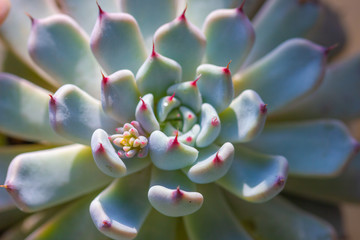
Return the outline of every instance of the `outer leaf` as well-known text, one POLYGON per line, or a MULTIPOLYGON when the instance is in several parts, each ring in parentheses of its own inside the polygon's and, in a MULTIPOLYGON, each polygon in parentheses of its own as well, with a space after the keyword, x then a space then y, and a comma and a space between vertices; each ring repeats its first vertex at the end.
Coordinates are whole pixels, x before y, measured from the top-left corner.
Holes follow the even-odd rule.
POLYGON ((137 121, 141 124, 141 126, 146 132, 150 134, 152 132, 160 129, 160 126, 158 121, 157 120, 153 110, 154 108, 154 99, 153 95, 151 93, 147 94, 141 99, 137 105, 135 112, 135 116, 137 121))
POLYGON ((5 21, 1 26, 0 30, 1 38, 5 41, 7 45, 15 55, 25 62, 27 66, 36 71, 42 77, 55 86, 58 86, 58 83, 48 75, 32 61, 29 55, 27 47, 27 41, 31 30, 31 26, 28 18, 24 13, 25 12, 31 13, 32 16, 36 18, 40 18, 48 16, 56 13, 56 7, 54 1, 42 0, 35 0, 31 1, 25 0, 11 0, 11 10, 5 21))
POLYGON ((225 201, 222 192, 214 185, 199 185, 199 188, 205 199, 204 203, 201 209, 195 213, 184 217, 185 225, 188 234, 191 240, 216 239, 230 240, 237 239, 251 240, 251 238, 237 221, 235 216, 225 201))
POLYGON ((323 82, 317 90, 309 96, 295 103, 280 115, 274 117, 285 119, 298 119, 321 118, 331 118, 350 119, 360 116, 360 111, 359 94, 358 89, 360 89, 360 54, 354 57, 331 65, 327 68, 324 80, 323 82))
MULTIPOLYGON (((89 34, 90 34, 94 26, 94 22, 95 22, 97 17, 98 9, 95 2, 86 0, 75 0, 77 1, 69 0, 57 0, 58 4, 59 4, 62 11, 69 15, 78 22, 83 29, 89 34)), ((115 0, 98 0, 99 3, 104 10, 115 11, 119 10, 117 4, 115 0)))
POLYGON ((94 199, 90 206, 90 214, 94 223, 100 232, 113 239, 131 239, 135 238, 151 209, 150 205, 146 199, 146 195, 148 187, 149 175, 149 171, 146 170, 142 172, 133 174, 114 182, 94 199))
POLYGON ((106 240, 107 238, 96 230, 93 226, 90 216, 89 211, 89 205, 94 194, 81 199, 62 209, 60 213, 55 214, 49 221, 42 225, 29 235, 26 239, 45 239, 49 240, 66 239, 73 239, 80 236, 85 239, 92 240, 106 240))
POLYGON ((210 63, 216 65, 222 65, 232 59, 230 70, 238 71, 251 49, 255 39, 254 31, 249 20, 240 7, 236 9, 222 9, 214 11, 206 18, 203 28, 207 40, 206 53, 205 59, 207 63, 210 63))
POLYGON ((154 39, 159 52, 165 56, 175 60, 181 65, 182 69, 183 76, 182 77, 183 81, 192 80, 195 76, 195 72, 196 68, 201 62, 203 56, 205 52, 205 48, 206 42, 204 34, 196 27, 187 20, 184 14, 177 18, 171 22, 163 25, 155 32, 154 39))
POLYGON ((284 0, 270 0, 264 4, 253 20, 256 38, 254 46, 246 62, 247 64, 251 64, 265 55, 277 46, 287 39, 305 36, 318 20, 320 12, 320 8, 319 4, 312 1, 284 0), (302 22, 298 20, 302 18, 302 22), (306 18, 302 17, 306 15, 306 18))
POLYGON ((345 202, 343 201, 358 203, 360 200, 360 192, 358 187, 360 182, 359 174, 360 168, 360 154, 357 154, 355 158, 354 158, 340 175, 329 178, 313 178, 297 176, 291 177, 288 181, 286 185, 285 191, 306 197, 311 197, 311 199, 318 199, 322 201, 341 202, 345 202))
POLYGON ((240 142, 246 142, 250 141, 259 135, 261 132, 265 123, 267 110, 266 106, 261 99, 257 93, 251 90, 246 90, 239 95, 239 96, 235 98, 227 109, 220 114, 220 118, 222 126, 222 129, 219 136, 218 141, 223 142, 229 141, 237 143, 240 142))
POLYGON ((287 176, 288 168, 288 164, 285 158, 281 156, 274 156, 266 155, 254 152, 239 146, 235 146, 235 155, 233 163, 228 173, 224 177, 217 181, 217 183, 242 199, 253 202, 264 202, 274 197, 283 189, 287 176))
POLYGON ((273 154, 281 154, 288 160, 290 169, 289 170, 291 175, 308 176, 331 176, 339 173, 344 167, 348 160, 354 153, 358 145, 355 140, 351 137, 344 124, 335 120, 320 120, 318 121, 312 121, 296 123, 286 123, 270 124, 264 128, 264 130, 260 136, 252 142, 247 144, 250 148, 264 153, 273 154))
POLYGON ((292 39, 285 42, 261 59, 249 67, 235 75, 233 79, 235 91, 235 96, 245 89, 251 89, 257 92, 269 106, 269 112, 273 113, 280 110, 286 106, 288 106, 312 90, 318 85, 322 78, 325 67, 326 57, 326 49, 303 39, 292 39), (286 67, 279 67, 285 64, 286 67))
POLYGON ((146 58, 146 52, 143 39, 139 28, 135 19, 131 15, 124 13, 109 13, 105 12, 100 9, 100 13, 91 36, 90 45, 93 52, 97 60, 107 73, 112 73, 122 69, 128 69, 133 72, 136 72, 146 58))
POLYGON ((11 163, 9 167, 7 177, 5 183, 8 187, 8 191, 12 196, 18 207, 24 211, 35 211, 53 206, 77 197, 92 191, 108 183, 111 179, 99 171, 92 159, 91 149, 81 145, 70 145, 70 146, 55 148, 50 150, 46 150, 18 155, 11 163))
POLYGON ((97 129, 101 128, 109 132, 113 132, 118 125, 118 123, 105 114, 102 109, 100 102, 89 95, 77 87, 69 84, 61 87, 49 101, 49 114, 51 126, 59 134, 72 141, 89 145, 90 143, 92 133, 97 129))
POLYGON ((96 61, 91 52, 86 35, 73 19, 65 15, 55 15, 38 20, 36 19, 32 20, 32 30, 29 37, 28 46, 30 55, 34 62, 55 79, 62 84, 68 83, 72 83, 83 89, 96 98, 100 98, 100 88, 101 74, 96 61))
POLYGON ((0 130, 5 133, 15 137, 35 141, 43 141, 55 143, 66 143, 67 141, 55 133, 51 128, 49 120, 48 110, 49 92, 23 79, 21 79, 13 75, 4 73, 0 73, 0 123, 0 130))
POLYGON ((279 197, 275 198, 268 202, 260 204, 247 203, 229 194, 226 195, 233 212, 236 214, 238 219, 254 239, 262 239, 266 240, 281 239, 303 240, 304 239, 310 240, 327 239, 337 239, 335 232, 331 225, 299 209, 283 199, 279 197))
POLYGON ((133 74, 128 70, 120 70, 107 77, 103 77, 101 92, 101 97, 102 107, 106 113, 107 113, 115 119, 123 123, 130 122, 135 119, 135 111, 138 101, 140 95, 136 85, 135 79, 133 74))

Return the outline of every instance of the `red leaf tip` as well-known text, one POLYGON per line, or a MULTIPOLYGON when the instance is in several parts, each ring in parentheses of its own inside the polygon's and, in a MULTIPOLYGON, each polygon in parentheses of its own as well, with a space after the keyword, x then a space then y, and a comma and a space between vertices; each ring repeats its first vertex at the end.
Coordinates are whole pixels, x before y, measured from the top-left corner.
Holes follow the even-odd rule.
POLYGON ((105 228, 110 228, 112 224, 111 225, 111 221, 107 220, 103 220, 102 222, 102 226, 100 227, 105 228))
POLYGON ((260 104, 260 111, 262 114, 266 114, 267 112, 267 104, 260 104))
POLYGON ((180 190, 180 186, 177 186, 176 190, 173 191, 172 196, 174 200, 180 200, 184 194, 182 190, 180 190))
POLYGON ((278 176, 276 182, 277 185, 281 187, 282 186, 285 184, 285 178, 281 176, 278 176))
POLYGON ((38 20, 33 17, 27 12, 24 13, 29 17, 29 18, 31 22, 32 27, 36 22, 38 20))
POLYGON ((333 45, 324 49, 324 54, 327 56, 336 48, 340 45, 337 43, 333 45))
POLYGON ((153 45, 152 50, 151 57, 153 57, 153 58, 158 56, 158 54, 155 50, 155 44, 153 40, 153 45))
POLYGON ((100 18, 105 14, 105 10, 104 12, 103 10, 97 0, 96 3, 98 7, 99 12, 99 16, 100 18))
POLYGON ((140 109, 142 110, 146 110, 147 108, 145 101, 140 97, 140 99, 142 102, 142 104, 140 109))
POLYGON ((191 84, 191 85, 196 87, 197 85, 197 81, 200 79, 201 75, 200 73, 197 78, 189 84, 191 84))
POLYGON ((104 147, 102 143, 99 143, 99 145, 96 151, 98 153, 103 153, 105 151, 104 147))
POLYGON ((109 78, 104 75, 102 71, 101 70, 102 80, 102 84, 105 85, 108 83, 109 78))
POLYGON ((186 2, 185 8, 182 13, 178 18, 178 20, 182 21, 186 21, 186 17, 185 14, 187 10, 187 4, 186 2))
POLYGON ((219 165, 222 164, 223 160, 220 158, 218 154, 220 153, 218 152, 217 152, 213 160, 213 164, 215 165, 219 165))
POLYGON ((214 127, 218 126, 220 124, 219 120, 216 116, 212 118, 211 121, 211 125, 214 127))
POLYGON ((246 0, 243 0, 241 4, 237 9, 239 12, 243 13, 244 11, 244 6, 246 2, 246 0))
POLYGON ((223 72, 226 74, 230 74, 231 73, 229 67, 232 61, 231 59, 225 68, 223 68, 223 72))
POLYGON ((50 103, 51 105, 55 105, 56 103, 56 101, 54 97, 52 96, 54 95, 49 94, 50 99, 50 103))
POLYGON ((172 95, 173 96, 168 97, 168 100, 169 102, 172 101, 175 95, 175 91, 172 95))

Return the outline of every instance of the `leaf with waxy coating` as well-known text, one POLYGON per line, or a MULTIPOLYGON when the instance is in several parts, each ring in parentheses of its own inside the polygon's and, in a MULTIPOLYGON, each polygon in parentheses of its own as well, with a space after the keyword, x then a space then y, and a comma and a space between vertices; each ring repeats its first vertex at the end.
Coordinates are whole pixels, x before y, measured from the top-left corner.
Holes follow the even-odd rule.
POLYGON ((221 121, 222 129, 219 136, 217 141, 222 142, 230 141, 236 143, 242 142, 246 142, 250 141, 256 137, 260 134, 264 126, 266 118, 267 108, 258 94, 252 90, 246 90, 233 100, 229 107, 222 112, 219 116, 221 121))
POLYGON ((137 105, 135 112, 135 117, 137 122, 138 121, 143 129, 148 133, 152 133, 152 132, 160 129, 160 126, 158 121, 157 120, 153 110, 154 106, 154 99, 153 95, 150 93, 143 96, 140 100, 137 105))
POLYGON ((15 201, 18 207, 24 211, 36 211, 50 207, 70 200, 95 190, 110 182, 111 178, 102 173, 97 167, 92 158, 91 148, 81 145, 71 145, 67 146, 53 149, 21 154, 16 157, 10 164, 5 184, 9 193, 15 201))
POLYGON ((149 146, 150 156, 154 165, 161 169, 168 170, 174 170, 182 168, 194 163, 198 156, 198 150, 192 147, 182 143, 177 140, 177 136, 175 137, 168 137, 160 131, 155 131, 150 135, 149 142, 149 146))
POLYGON ((96 129, 101 128, 111 133, 118 125, 118 123, 103 112, 100 101, 95 99, 79 88, 73 85, 68 84, 61 87, 57 91, 49 100, 49 117, 52 128, 60 135, 70 140, 80 143, 90 145, 91 135, 96 129))
POLYGON ((32 28, 28 43, 29 54, 34 62, 38 65, 52 77, 62 84, 71 83, 83 89, 96 98, 100 99, 100 85, 101 77, 100 70, 96 61, 92 54, 88 43, 88 39, 86 35, 73 19, 65 15, 58 14, 42 19, 33 19, 32 28))

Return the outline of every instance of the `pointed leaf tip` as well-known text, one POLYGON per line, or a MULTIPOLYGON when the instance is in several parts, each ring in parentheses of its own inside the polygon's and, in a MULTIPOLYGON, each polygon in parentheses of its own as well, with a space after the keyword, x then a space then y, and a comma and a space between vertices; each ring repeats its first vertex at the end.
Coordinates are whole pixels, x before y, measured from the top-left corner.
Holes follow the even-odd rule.
POLYGON ((108 82, 109 78, 105 76, 103 72, 101 70, 102 80, 102 85, 105 86, 108 82))
POLYGON ((230 60, 226 67, 223 69, 223 72, 226 74, 231 74, 229 67, 232 61, 233 60, 230 60))
POLYGON ((178 20, 182 21, 186 21, 187 20, 185 14, 187 10, 187 2, 185 6, 185 7, 182 13, 178 18, 178 20))
POLYGON ((324 54, 327 56, 329 56, 331 52, 339 46, 339 44, 337 43, 324 49, 324 54))
POLYGON ((154 58, 158 56, 158 54, 155 50, 155 43, 153 40, 152 50, 151 57, 154 58))
POLYGON ((53 95, 49 94, 50 100, 49 101, 51 105, 55 105, 56 103, 56 101, 53 95))
POLYGON ((246 0, 243 0, 241 4, 237 9, 239 12, 243 13, 244 11, 244 6, 246 2, 246 0))
POLYGON ((25 16, 26 14, 29 18, 31 22, 32 27, 36 22, 38 20, 33 17, 27 12, 25 12, 25 16))
POLYGON ((199 74, 195 80, 190 83, 192 86, 196 87, 197 86, 197 82, 201 77, 203 75, 199 74))
POLYGON ((98 1, 96 1, 97 6, 99 11, 99 16, 100 18, 104 15, 102 14, 105 14, 105 12, 101 7, 98 1))

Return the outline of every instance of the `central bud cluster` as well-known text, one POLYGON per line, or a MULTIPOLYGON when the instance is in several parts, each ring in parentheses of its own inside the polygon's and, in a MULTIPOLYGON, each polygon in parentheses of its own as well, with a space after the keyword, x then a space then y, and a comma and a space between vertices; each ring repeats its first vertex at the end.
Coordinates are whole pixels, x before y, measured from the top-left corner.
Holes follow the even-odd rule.
POLYGON ((127 123, 122 127, 116 129, 117 134, 112 135, 108 137, 111 142, 120 149, 118 151, 118 155, 122 158, 131 158, 135 156, 135 155, 140 158, 147 156, 148 152, 148 140, 145 136, 144 137, 145 133, 138 122, 132 120, 131 124, 127 123))

